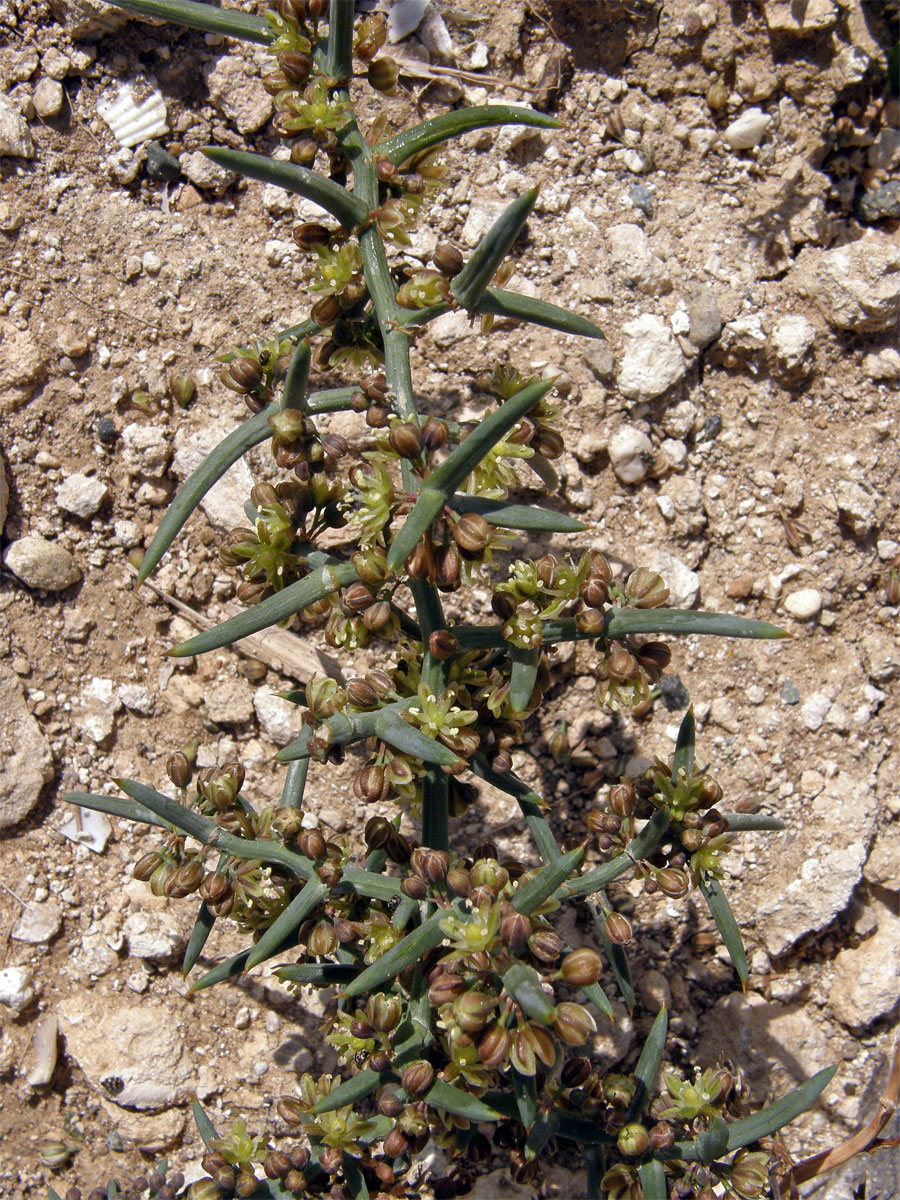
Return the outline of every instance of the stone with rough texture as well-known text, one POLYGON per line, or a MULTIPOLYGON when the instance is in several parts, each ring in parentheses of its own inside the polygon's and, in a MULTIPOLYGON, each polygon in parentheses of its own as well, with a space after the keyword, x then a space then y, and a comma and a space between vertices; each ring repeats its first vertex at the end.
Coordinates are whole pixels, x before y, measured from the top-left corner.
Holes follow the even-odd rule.
POLYGON ((29 588, 55 592, 64 590, 81 580, 82 573, 70 552, 60 545, 36 536, 27 536, 10 543, 3 556, 4 564, 29 588))
POLYGON ((196 187, 219 194, 225 191, 238 178, 235 172, 218 165, 200 151, 182 154, 179 158, 179 164, 184 174, 196 187))
POLYGON ((897 1006, 900 995, 900 916, 896 895, 891 906, 875 898, 870 900, 871 910, 877 921, 877 931, 855 948, 844 948, 834 961, 834 974, 829 999, 834 1016, 849 1029, 861 1029, 886 1016, 897 1006))
POLYGON ((165 912, 158 913, 132 912, 126 917, 123 928, 129 952, 133 956, 152 961, 165 961, 180 955, 184 948, 184 938, 173 917, 165 912))
POLYGON ((253 697, 251 686, 244 679, 231 679, 217 685, 209 690, 206 697, 207 714, 210 720, 223 725, 243 724, 253 719, 254 712, 253 697))
POLYGON ((14 940, 33 945, 47 944, 58 933, 62 923, 62 917, 59 905, 52 899, 41 903, 31 903, 22 913, 11 934, 14 940))
POLYGON ((213 63, 207 66, 204 72, 211 102, 245 135, 256 132, 265 124, 272 112, 272 102, 250 65, 240 55, 226 54, 213 63))
POLYGON ((842 480, 836 485, 834 494, 842 521, 857 537, 864 538, 870 534, 875 526, 876 504, 874 498, 857 483, 851 480, 842 480))
MULTIPOLYGON (((217 527, 228 530, 250 524, 243 507, 255 482, 246 459, 241 458, 216 483, 206 494, 200 504, 209 520, 217 527)), ((198 467, 206 456, 232 429, 228 426, 211 421, 197 430, 179 429, 175 436, 173 466, 174 473, 183 481, 198 467)))
POLYGON ((881 886, 895 892, 900 891, 900 823, 892 822, 880 831, 871 849, 864 868, 864 877, 868 883, 881 886))
POLYGON ((821 612, 823 601, 822 595, 817 589, 807 588, 790 593, 784 600, 784 607, 790 614, 799 620, 808 620, 814 618, 821 612))
POLYGON ((685 290, 686 309, 690 322, 688 337, 691 343, 698 349, 704 349, 718 338, 722 329, 722 321, 715 295, 709 287, 701 284, 691 284, 685 290))
POLYGON ((623 425, 614 432, 608 441, 608 452, 611 465, 618 479, 625 484, 635 484, 647 476, 653 457, 653 446, 646 434, 635 427, 628 425, 623 425))
POLYGON ((877 818, 877 802, 867 781, 856 779, 844 772, 827 780, 821 794, 804 804, 803 819, 805 826, 816 829, 816 854, 810 855, 807 841, 797 836, 795 830, 771 835, 771 847, 783 885, 773 890, 767 873, 763 872, 759 888, 748 883, 739 891, 736 905, 739 925, 752 918, 756 923, 770 956, 782 955, 804 934, 823 928, 846 907, 860 879, 877 818))
POLYGON ((737 150, 746 150, 758 146, 773 118, 758 107, 748 109, 728 125, 723 134, 724 139, 731 148, 737 150))
POLYGON ((13 411, 28 399, 39 384, 46 378, 48 361, 47 345, 40 343, 29 329, 19 330, 12 323, 0 320, 0 413, 13 411))
POLYGON ((51 11, 64 30, 68 39, 72 41, 94 41, 108 33, 114 32, 122 27, 129 18, 125 13, 97 0, 51 0, 51 11))
POLYGON ((807 1079, 829 1061, 828 1044, 821 1020, 806 1006, 795 1007, 768 1001, 755 992, 729 994, 713 1006, 701 1020, 696 1055, 692 1060, 705 1067, 715 1065, 720 1056, 727 1056, 741 1065, 758 1096, 771 1087, 774 1098, 784 1094, 807 1079))
POLYGON ((37 84, 33 92, 32 101, 38 117, 45 119, 58 115, 62 108, 64 100, 64 91, 60 82, 48 77, 43 77, 37 84))
POLYGON ((0 156, 5 156, 30 159, 35 155, 34 146, 28 126, 23 116, 4 95, 0 94, 0 156))
POLYGON ((838 8, 835 0, 774 0, 767 0, 763 5, 764 16, 770 32, 801 36, 822 33, 833 27, 838 20, 838 8))
POLYGON ((670 593, 668 607, 687 609, 694 607, 699 597, 700 580, 698 574, 690 569, 678 558, 664 550, 656 550, 642 557, 641 564, 659 573, 662 577, 670 593))
POLYGON ((192 1070, 184 1051, 183 1034, 177 1023, 172 1020, 169 1008, 145 1001, 133 1005, 115 995, 104 996, 102 1020, 98 1020, 96 1002, 93 997, 77 993, 60 1004, 60 1028, 66 1040, 67 1054, 82 1071, 91 1087, 103 1098, 117 1105, 142 1110, 166 1109, 187 1101, 192 1095, 192 1070))
POLYGON ((620 392, 630 400, 645 401, 659 396, 684 378, 686 366, 682 353, 668 324, 653 314, 645 314, 623 325, 625 348, 619 363, 617 383, 620 392))
POLYGON ((663 262, 652 251, 646 234, 640 226, 628 223, 612 225, 607 232, 611 262, 617 273, 626 281, 645 294, 659 295, 671 289, 671 280, 663 262))
POLYGON ((120 451, 122 464, 129 475, 159 478, 165 474, 171 450, 169 438, 164 430, 155 425, 136 423, 130 423, 122 429, 120 437, 120 451))
POLYGON ((112 740, 115 730, 115 716, 123 704, 115 693, 111 678, 92 677, 84 686, 73 706, 79 729, 84 733, 98 746, 107 746, 112 740))
POLYGON ((21 685, 11 670, 0 662, 0 694, 3 698, 0 708, 0 829, 11 827, 27 817, 37 802, 43 788, 53 777, 53 761, 49 745, 36 721, 27 706, 21 685))
POLYGON ((778 320, 769 334, 766 347, 767 360, 774 375, 782 381, 788 383, 799 382, 808 376, 812 367, 812 352, 814 348, 816 332, 815 327, 801 314, 790 314, 778 320))
POLYGON ((77 473, 68 477, 57 489, 56 493, 58 505, 65 511, 83 519, 91 517, 98 511, 108 494, 108 487, 97 476, 87 476, 81 473, 77 473))
POLYGON ((900 247, 879 232, 871 231, 856 242, 829 250, 807 248, 802 250, 788 279, 794 290, 812 302, 833 327, 858 333, 893 331, 900 316, 900 247))
POLYGON ((9 490, 6 474, 6 468, 3 460, 0 456, 0 535, 2 535, 8 510, 9 490))
POLYGON ((300 719, 298 707, 267 690, 259 689, 254 693, 253 704, 260 726, 273 743, 283 747, 299 735, 300 719))
POLYGON ((17 1014, 23 1012, 34 998, 33 974, 29 968, 13 966, 0 969, 0 1003, 10 1009, 17 1014))

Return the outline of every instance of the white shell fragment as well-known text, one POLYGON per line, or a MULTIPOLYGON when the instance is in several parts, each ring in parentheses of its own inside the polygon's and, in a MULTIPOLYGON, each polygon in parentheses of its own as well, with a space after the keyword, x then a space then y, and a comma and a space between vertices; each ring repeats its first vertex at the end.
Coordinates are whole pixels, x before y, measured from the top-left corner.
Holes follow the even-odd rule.
POLYGON ((110 129, 119 145, 129 148, 168 132, 166 106, 161 94, 155 87, 147 98, 139 103, 134 99, 133 84, 127 82, 119 89, 114 97, 97 103, 97 112, 110 129))
POLYGON ((88 848, 96 853, 102 853, 111 834, 112 830, 110 823, 104 814, 93 810, 79 809, 80 826, 75 814, 68 818, 60 827, 60 832, 67 838, 88 848))
POLYGON ((772 117, 759 108, 755 107, 747 110, 732 122, 724 132, 724 139, 733 150, 744 150, 752 148, 758 145, 772 121, 772 117))
POLYGON ((388 14, 388 40, 390 44, 395 44, 417 30, 430 5, 431 0, 395 0, 388 14))
POLYGON ((58 1023, 56 1014, 47 1014, 38 1021, 32 1041, 34 1064, 26 1075, 27 1082, 33 1087, 45 1086, 52 1078, 57 1063, 58 1045, 58 1023))

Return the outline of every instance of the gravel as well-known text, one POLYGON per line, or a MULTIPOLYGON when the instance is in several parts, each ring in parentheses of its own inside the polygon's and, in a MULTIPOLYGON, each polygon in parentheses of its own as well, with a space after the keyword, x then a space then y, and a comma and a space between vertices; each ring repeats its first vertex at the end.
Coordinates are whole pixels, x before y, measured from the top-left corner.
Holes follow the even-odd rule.
POLYGON ((71 553, 59 544, 37 536, 26 536, 10 543, 3 556, 3 561, 7 568, 29 588, 53 592, 63 591, 81 580, 82 573, 71 553))

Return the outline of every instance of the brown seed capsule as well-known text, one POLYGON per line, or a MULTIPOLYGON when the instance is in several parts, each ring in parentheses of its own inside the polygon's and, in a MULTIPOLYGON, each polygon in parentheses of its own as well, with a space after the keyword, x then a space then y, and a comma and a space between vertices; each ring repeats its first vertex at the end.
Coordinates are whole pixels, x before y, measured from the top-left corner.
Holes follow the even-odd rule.
POLYGON ((559 936, 551 930, 537 930, 529 939, 528 944, 532 954, 540 961, 546 963, 555 963, 561 954, 563 944, 559 936))
POLYGON ((375 850, 385 846, 389 838, 394 831, 391 822, 385 818, 376 816, 369 819, 364 829, 364 839, 369 850, 375 850))
POLYGON ((675 898, 683 896, 688 891, 690 884, 689 878, 685 872, 671 868, 663 868, 655 873, 655 881, 658 887, 665 895, 675 898))
POLYGON ((447 880, 448 884, 455 894, 459 896, 468 896, 472 887, 470 872, 460 867, 456 867, 448 872, 447 880))
POLYGON ((354 614, 361 613, 373 604, 375 597, 370 588, 361 582, 357 582, 344 589, 340 594, 341 606, 347 614, 354 614))
POLYGON ((644 1153, 649 1145, 649 1135, 647 1129, 641 1124, 632 1122, 624 1126, 618 1134, 617 1147, 622 1154, 628 1157, 635 1157, 644 1153))
POLYGON ((634 814, 636 802, 636 794, 634 788, 629 784, 618 784, 610 788, 609 797, 609 806, 613 813, 622 818, 628 818, 634 814))
POLYGON ((206 875, 201 884, 199 890, 202 897, 206 900, 212 902, 221 902, 231 895, 232 885, 227 875, 218 871, 206 875))
POLYGON ((307 857, 315 861, 323 857, 326 852, 326 840, 319 829, 304 830, 298 837, 297 842, 302 853, 307 857))
POLYGON ((336 949, 338 944, 336 935, 333 926, 329 921, 322 919, 316 923, 307 938, 307 946, 310 953, 316 956, 326 956, 333 953, 336 949))
POLYGON ((506 1028, 497 1023, 490 1028, 480 1039, 477 1046, 478 1056, 483 1065, 489 1069, 498 1069, 506 1062, 512 1043, 512 1036, 506 1028))
POLYGON ((416 901, 420 901, 425 899, 427 895, 427 888, 424 882, 420 879, 414 876, 410 876, 403 880, 400 885, 400 889, 403 894, 409 898, 416 901))
POLYGON ((389 785, 386 780, 384 768, 379 765, 370 765, 362 769, 355 777, 353 787, 355 793, 364 803, 371 804, 384 800, 389 793, 389 785))
POLYGON ((625 945, 633 939, 633 929, 631 923, 623 913, 609 912, 604 921, 604 929, 609 940, 615 945, 625 945))
POLYGON ((575 987, 587 987, 597 982, 602 974, 603 965, 600 956, 594 951, 587 947, 583 947, 572 951, 564 957, 559 967, 566 982, 575 987))
POLYGON ((394 621, 394 614, 390 603, 386 600, 381 600, 370 606, 361 614, 363 623, 371 633, 381 633, 394 621))
POLYGON ((323 225, 317 222, 303 222, 295 225, 292 230, 292 237, 298 247, 305 252, 311 251, 317 246, 327 244, 331 236, 331 231, 323 225))
POLYGON ((432 256, 432 262, 440 273, 448 278, 453 278, 461 272, 465 264, 463 256, 458 249, 449 243, 444 242, 437 245, 432 256))
POLYGON ((517 952, 524 948, 532 931, 532 923, 528 917, 519 913, 515 913, 501 920, 500 935, 504 944, 510 948, 513 952, 517 952))
POLYGON ((379 1073, 390 1069, 391 1065, 391 1058, 387 1051, 376 1049, 371 1054, 368 1061, 368 1066, 373 1070, 379 1073))
POLYGON ((263 1169, 267 1178, 272 1179, 284 1179, 292 1168, 292 1166, 289 1155, 282 1152, 272 1151, 265 1157, 263 1164, 263 1169))
POLYGON ((396 1093, 396 1090, 392 1087, 386 1087, 378 1097, 376 1106, 381 1114, 393 1119, 397 1117, 402 1113, 405 1106, 396 1093))
POLYGON ((367 79, 371 86, 385 95, 391 96, 396 94, 399 77, 399 64, 393 59, 389 57, 383 57, 370 63, 367 72, 367 79))
POLYGON ((408 1140, 400 1128, 395 1126, 387 1135, 384 1140, 384 1152, 387 1157, 394 1159, 402 1157, 406 1154, 409 1146, 408 1140))
POLYGON ((589 578, 582 587, 581 592, 582 599, 587 606, 594 609, 602 609, 609 601, 609 594, 607 586, 601 579, 589 578))
POLYGON ((460 649, 458 638, 451 632, 445 629, 437 629, 430 635, 428 644, 429 652, 434 659, 441 661, 448 659, 459 653, 460 649))
POLYGON ((553 1028, 559 1038, 567 1045, 576 1046, 584 1045, 591 1034, 596 1032, 597 1028, 595 1020, 585 1007, 579 1004, 565 1001, 557 1005, 553 1028))
POLYGON ((637 568, 627 579, 624 590, 627 598, 635 607, 642 609, 649 609, 659 607, 667 603, 670 593, 662 578, 658 573, 645 568, 637 568))
POLYGON ((674 1145, 675 1139, 675 1134, 671 1125, 664 1121, 660 1121, 649 1130, 649 1144, 653 1150, 665 1150, 670 1148, 674 1145))
POLYGON ((472 513, 466 513, 461 516, 451 530, 452 537, 465 554, 478 554, 484 549, 490 538, 490 527, 487 521, 480 514, 472 513))
POLYGON ((386 428, 389 422, 389 410, 385 407, 374 402, 368 409, 366 415, 366 423, 371 428, 386 428))
POLYGON ((161 863, 160 854, 156 851, 152 851, 144 855, 137 861, 132 869, 132 876, 141 881, 148 881, 161 863))
POLYGON ((230 363, 227 373, 234 385, 238 385, 236 390, 249 392, 257 388, 264 378, 263 370, 256 361, 245 357, 238 357, 230 363))
POLYGON ((435 573, 437 586, 440 590, 449 591, 454 589, 460 584, 461 570, 461 561, 459 551, 455 545, 451 544, 440 547, 434 554, 435 573))
MULTIPOLYGON (((313 305, 310 311, 310 316, 318 325, 325 327, 334 323, 340 315, 342 309, 339 302, 334 296, 330 295, 322 298, 313 305)), ((329 353, 333 352, 334 346, 329 353)))
POLYGON ((421 430, 421 439, 423 447, 430 452, 436 451, 446 442, 448 435, 448 426, 443 420, 430 416, 425 422, 421 430))
POLYGON ((403 835, 397 832, 392 829, 385 843, 385 849, 388 857, 393 861, 397 863, 403 863, 408 861, 411 851, 411 847, 408 839, 403 835))
POLYGON ((446 972, 438 975, 430 985, 428 992, 429 1000, 434 1007, 439 1008, 444 1004, 453 1002, 466 988, 466 983, 461 977, 452 973, 446 972))
POLYGON ((296 85, 305 83, 311 73, 313 61, 309 55, 294 51, 282 52, 277 57, 277 62, 289 83, 296 85))
POLYGON ((447 852, 426 847, 418 847, 410 854, 410 866, 415 875, 425 882, 431 884, 440 882, 446 878, 449 868, 449 856, 447 852))
POLYGON ((581 1087, 591 1076, 591 1064, 588 1058, 578 1056, 565 1061, 560 1074, 560 1081, 564 1087, 569 1088, 581 1087))
POLYGON ((393 449, 404 459, 414 459, 421 454, 422 446, 418 427, 410 422, 404 422, 396 425, 391 429, 388 440, 393 449))

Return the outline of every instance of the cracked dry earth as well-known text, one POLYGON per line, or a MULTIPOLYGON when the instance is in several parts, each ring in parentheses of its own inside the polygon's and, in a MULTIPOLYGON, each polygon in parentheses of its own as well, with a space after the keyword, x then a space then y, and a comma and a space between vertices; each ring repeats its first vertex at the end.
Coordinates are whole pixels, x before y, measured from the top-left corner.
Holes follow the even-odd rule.
MULTIPOLYGON (((580 651, 559 656, 551 702, 516 764, 551 797, 556 835, 580 834, 597 785, 669 751, 689 697, 698 717, 700 750, 733 802, 755 797, 787 823, 784 833, 745 836, 731 859, 730 890, 753 970, 744 994, 701 906, 618 893, 641 930, 632 959, 639 1004, 595 1049, 607 1064, 629 1065, 661 1000, 670 1005, 675 1062, 738 1057, 761 1100, 835 1061, 841 1069, 820 1103, 785 1135, 789 1148, 804 1155, 844 1138, 871 1114, 886 1080, 898 1014, 900 799, 896 781, 898 610, 890 569, 897 559, 900 248, 897 235, 898 102, 885 83, 896 5, 855 0, 541 3, 469 0, 394 48, 411 61, 471 67, 471 78, 408 76, 409 95, 389 102, 398 123, 468 102, 540 102, 564 121, 555 135, 487 130, 446 153, 447 185, 409 253, 425 262, 440 235, 468 252, 508 198, 536 180, 542 185, 510 286, 575 309, 604 326, 608 341, 588 343, 533 328, 474 333, 453 313, 436 321, 414 346, 415 379, 433 411, 480 414, 473 373, 496 360, 559 376, 566 439, 556 503, 591 523, 586 540, 620 564, 659 568, 680 604, 778 621, 793 637, 773 644, 681 639, 663 692, 642 722, 600 711, 580 651), (557 767, 545 745, 562 717, 576 758, 557 767)), ((155 841, 122 821, 78 822, 58 798, 68 790, 114 792, 118 774, 162 785, 166 755, 197 736, 201 765, 242 758, 257 800, 279 787, 271 759, 297 722, 277 692, 304 675, 323 643, 283 639, 175 664, 162 653, 193 630, 191 609, 222 618, 235 586, 214 553, 224 531, 241 522, 251 471, 235 467, 155 575, 163 595, 133 586, 128 556, 146 546, 176 485, 242 416, 238 400, 219 385, 214 357, 235 343, 305 319, 304 268, 289 231, 311 208, 282 192, 212 171, 196 153, 204 143, 271 149, 269 100, 255 78, 261 52, 127 18, 90 0, 0 0, 0 389, 4 574, 0 586, 0 1090, 0 1195, 14 1199, 135 1174, 158 1154, 187 1165, 198 1149, 187 1103, 198 1095, 216 1120, 239 1112, 277 1132, 274 1104, 302 1069, 324 1069, 317 999, 288 994, 268 971, 188 998, 178 962, 192 920, 191 903, 153 899, 129 868, 155 841), (119 147, 99 114, 124 82, 163 95, 168 131, 133 149, 119 147), (79 1150, 58 1177, 40 1165, 38 1145, 59 1134, 79 1150), (172 405, 167 379, 192 370, 199 390, 189 409, 172 405), (159 178, 159 148, 178 160, 172 180, 159 178)), ((900 1197, 898 1165, 886 1150, 811 1186, 819 1196, 849 1200, 868 1173, 868 1197, 900 1197)), ((500 822, 503 853, 530 854, 512 800, 483 791, 459 836, 470 849, 500 822)), ((348 769, 317 774, 311 798, 321 824, 356 834, 369 813, 350 794, 348 769)), ((521 1190, 493 1166, 474 1195, 576 1195, 580 1179, 562 1162, 521 1190)), ((206 964, 238 949, 236 936, 218 928, 206 964)), ((363 429, 335 418, 359 442, 363 429)))

